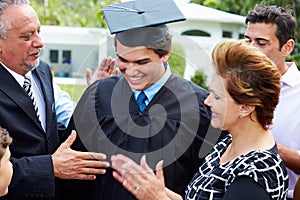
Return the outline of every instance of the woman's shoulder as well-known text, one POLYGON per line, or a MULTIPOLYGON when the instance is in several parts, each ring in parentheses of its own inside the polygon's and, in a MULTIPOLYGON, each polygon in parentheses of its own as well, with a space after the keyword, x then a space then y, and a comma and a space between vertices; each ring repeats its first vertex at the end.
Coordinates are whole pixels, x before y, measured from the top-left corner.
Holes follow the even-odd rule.
POLYGON ((288 184, 288 177, 286 169, 283 162, 278 153, 276 146, 275 146, 268 150, 261 150, 253 151, 241 156, 235 163, 235 165, 231 171, 231 177, 229 180, 228 185, 233 182, 237 178, 242 176, 246 176, 251 178, 260 185, 267 190, 267 192, 271 193, 275 195, 284 196, 287 190, 288 184))
MULTIPOLYGON (((265 168, 266 166, 279 165, 282 163, 283 165, 283 162, 278 152, 276 145, 274 145, 271 149, 265 150, 258 150, 252 151, 244 155, 243 155, 241 160, 243 160, 247 163, 252 167, 254 167, 254 166, 258 168, 262 167, 265 168)), ((273 168, 267 168, 271 170, 273 168)))
POLYGON ((286 170, 284 166, 284 164, 281 158, 275 144, 271 149, 267 150, 257 150, 249 152, 246 154, 240 156, 235 163, 235 165, 238 165, 237 172, 240 173, 249 173, 253 171, 257 173, 263 172, 262 173, 274 171, 280 172, 280 174, 286 174, 286 170))

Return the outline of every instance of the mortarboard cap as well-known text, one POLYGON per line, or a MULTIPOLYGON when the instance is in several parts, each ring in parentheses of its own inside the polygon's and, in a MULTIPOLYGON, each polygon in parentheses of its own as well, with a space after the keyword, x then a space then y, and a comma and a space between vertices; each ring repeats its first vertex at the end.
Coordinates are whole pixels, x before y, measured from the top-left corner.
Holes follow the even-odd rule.
POLYGON ((153 44, 160 41, 166 37, 167 31, 166 23, 181 21, 186 19, 177 6, 173 0, 136 0, 107 6, 103 6, 102 9, 106 21, 111 34, 116 34, 116 38, 124 45, 129 46, 145 46, 153 44))

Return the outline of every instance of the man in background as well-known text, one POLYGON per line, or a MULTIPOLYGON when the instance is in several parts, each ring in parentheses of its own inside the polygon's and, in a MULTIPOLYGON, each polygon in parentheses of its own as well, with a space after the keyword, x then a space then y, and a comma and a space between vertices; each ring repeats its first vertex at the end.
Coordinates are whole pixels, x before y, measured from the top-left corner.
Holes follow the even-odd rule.
POLYGON ((287 9, 277 6, 265 6, 259 5, 252 11, 250 11, 246 18, 247 29, 245 35, 246 41, 258 48, 268 56, 276 65, 282 75, 281 80, 281 87, 280 100, 274 114, 273 125, 271 131, 277 143, 277 147, 282 158, 287 168, 289 177, 289 185, 288 198, 293 199, 293 192, 297 178, 300 173, 300 100, 300 73, 295 63, 289 62, 285 62, 286 58, 292 53, 295 43, 295 33, 296 21, 292 14, 292 10, 287 9))

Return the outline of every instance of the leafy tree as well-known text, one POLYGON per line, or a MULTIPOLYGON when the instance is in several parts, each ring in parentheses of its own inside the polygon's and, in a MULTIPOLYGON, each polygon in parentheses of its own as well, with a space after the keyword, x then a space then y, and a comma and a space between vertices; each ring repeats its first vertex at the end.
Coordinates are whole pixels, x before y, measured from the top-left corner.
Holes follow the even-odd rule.
POLYGON ((101 12, 101 7, 109 4, 118 3, 120 0, 106 0, 104 1, 98 0, 42 0, 44 1, 39 0, 31 0, 32 7, 36 10, 41 23, 44 25, 72 26, 87 27, 106 27, 103 17, 102 19, 103 14, 101 12))
POLYGON ((250 1, 244 0, 225 0, 219 1, 221 0, 191 0, 191 2, 201 4, 205 6, 211 7, 216 9, 235 14, 242 15, 246 15, 249 10, 253 9, 255 5, 261 2, 260 0, 254 0, 250 1))
MULTIPOLYGON (((84 27, 106 27, 106 24, 103 18, 103 14, 101 11, 101 6, 103 6, 120 2, 120 0, 31 0, 31 4, 33 8, 37 11, 38 16, 40 20, 43 25, 77 26, 84 27)), ((191 2, 196 3, 235 14, 243 15, 243 16, 247 15, 248 11, 252 10, 256 4, 273 5, 279 5, 284 7, 288 6, 292 7, 295 11, 294 15, 297 20, 297 27, 296 42, 295 49, 293 53, 288 59, 294 61, 298 63, 298 67, 300 67, 300 46, 298 42, 300 39, 300 5, 297 0, 251 0, 253 1, 245 0, 191 0, 191 2)), ((180 70, 174 70, 180 72, 180 70)))
POLYGON ((197 70, 194 75, 191 79, 191 81, 205 89, 208 90, 208 87, 206 83, 207 79, 207 75, 202 71, 204 70, 197 70))

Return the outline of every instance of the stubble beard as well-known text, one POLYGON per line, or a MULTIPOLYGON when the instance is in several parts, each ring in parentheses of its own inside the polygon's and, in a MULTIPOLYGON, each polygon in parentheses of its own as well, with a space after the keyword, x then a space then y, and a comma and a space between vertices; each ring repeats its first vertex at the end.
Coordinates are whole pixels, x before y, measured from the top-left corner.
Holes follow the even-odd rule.
POLYGON ((24 63, 25 69, 27 72, 34 70, 39 64, 40 60, 39 62, 39 58, 35 64, 26 62, 24 63))

